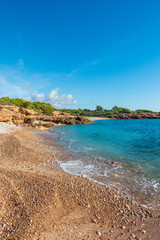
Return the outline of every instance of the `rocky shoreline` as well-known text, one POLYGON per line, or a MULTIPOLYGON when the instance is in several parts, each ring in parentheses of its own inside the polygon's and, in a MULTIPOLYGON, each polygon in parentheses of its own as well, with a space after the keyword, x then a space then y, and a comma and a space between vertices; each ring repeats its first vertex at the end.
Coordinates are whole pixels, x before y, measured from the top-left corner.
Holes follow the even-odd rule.
POLYGON ((41 128, 39 129, 54 127, 52 126, 63 125, 85 124, 90 124, 94 123, 90 120, 111 119, 160 119, 160 113, 127 113, 119 114, 107 115, 104 117, 93 117, 73 116, 64 112, 55 111, 53 112, 53 116, 43 115, 38 115, 38 113, 32 110, 27 109, 20 107, 9 105, 0 105, 0 122, 2 122, 24 126, 31 126, 35 128, 41 128))
POLYGON ((99 239, 103 240, 122 239, 159 239, 160 229, 159 230, 160 218, 159 213, 153 210, 144 208, 137 204, 132 202, 128 198, 124 198, 108 187, 91 181, 85 178, 76 176, 63 172, 58 166, 56 159, 65 159, 66 157, 61 150, 57 151, 57 144, 53 145, 50 144, 50 139, 35 135, 29 130, 24 127, 12 133, 1 135, 0 148, 0 202, 1 206, 0 217, 0 239, 10 240, 12 239, 19 240, 24 239, 28 240, 71 239, 99 239))
POLYGON ((5 122, 10 124, 14 124, 24 126, 31 126, 37 128, 48 128, 59 125, 66 124, 64 125, 84 124, 92 124, 92 123, 89 119, 79 116, 72 116, 69 114, 62 112, 55 111, 53 112, 53 116, 43 115, 38 115, 38 113, 32 110, 26 109, 21 107, 5 105, 0 105, 0 122, 5 122))
POLYGON ((86 117, 90 120, 100 120, 115 119, 127 119, 125 120, 129 119, 127 120, 132 119, 160 119, 160 113, 123 113, 119 114, 107 115, 104 117, 86 117))
POLYGON ((111 119, 160 119, 160 113, 152 112, 148 112, 150 113, 123 113, 119 114, 107 115, 106 118, 111 119))

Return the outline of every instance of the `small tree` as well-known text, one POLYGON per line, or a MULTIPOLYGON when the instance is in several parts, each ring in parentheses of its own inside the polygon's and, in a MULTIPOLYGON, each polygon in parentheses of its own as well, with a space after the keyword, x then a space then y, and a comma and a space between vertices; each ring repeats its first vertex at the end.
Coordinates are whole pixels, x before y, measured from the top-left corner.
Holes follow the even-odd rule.
POLYGON ((99 105, 96 107, 96 111, 103 111, 104 110, 102 106, 99 105))

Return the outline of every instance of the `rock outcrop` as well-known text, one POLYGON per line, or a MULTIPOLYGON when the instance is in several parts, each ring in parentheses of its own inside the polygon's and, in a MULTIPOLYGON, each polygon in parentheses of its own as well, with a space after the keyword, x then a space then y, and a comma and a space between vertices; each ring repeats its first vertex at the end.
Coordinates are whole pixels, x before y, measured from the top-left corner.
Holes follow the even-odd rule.
POLYGON ((106 116, 107 118, 114 119, 160 119, 160 113, 156 113, 152 112, 154 113, 131 113, 115 114, 106 116))
MULTIPOLYGON (((85 117, 79 116, 72 116, 69 114, 64 112, 56 111, 53 114, 53 116, 43 115, 38 115, 35 111, 27 109, 21 107, 5 105, 0 105, 0 122, 5 122, 11 124, 30 126, 36 127, 41 128, 39 127, 49 128, 53 126, 64 124, 64 125, 85 124, 93 124, 90 120, 85 117)), ((111 119, 160 119, 160 113, 125 113, 123 114, 117 114, 105 116, 111 119)))
POLYGON ((91 124, 93 123, 89 120, 83 117, 79 117, 71 116, 70 114, 62 112, 55 111, 53 115, 53 116, 42 115, 38 115, 37 112, 20 107, 15 106, 11 106, 5 105, 6 106, 0 105, 0 122, 5 122, 10 124, 23 125, 37 127, 41 127, 50 128, 50 127, 62 124, 66 124, 70 125, 77 124, 91 124))
POLYGON ((29 123, 33 121, 37 117, 37 113, 35 111, 22 108, 23 107, 9 106, 8 105, 2 106, 1 104, 0 109, 0 122, 4 122, 12 124, 18 124, 29 123))

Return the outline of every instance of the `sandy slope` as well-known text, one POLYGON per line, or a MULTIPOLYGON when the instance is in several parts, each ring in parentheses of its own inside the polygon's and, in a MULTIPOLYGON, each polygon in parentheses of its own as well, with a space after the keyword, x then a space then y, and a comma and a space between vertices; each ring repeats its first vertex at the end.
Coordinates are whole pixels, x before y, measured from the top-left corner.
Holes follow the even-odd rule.
POLYGON ((130 202, 130 201, 119 196, 108 187, 92 182, 85 178, 75 176, 65 173, 58 168, 55 158, 64 158, 65 154, 58 152, 52 152, 56 147, 49 144, 50 140, 39 137, 27 130, 20 130, 9 134, 0 136, 0 239, 17 240, 25 239, 29 240, 34 239, 36 240, 81 239, 159 239, 160 233, 159 225, 160 221, 157 214, 151 210, 147 211, 139 206, 130 202), (47 144, 41 144, 44 140, 47 144))

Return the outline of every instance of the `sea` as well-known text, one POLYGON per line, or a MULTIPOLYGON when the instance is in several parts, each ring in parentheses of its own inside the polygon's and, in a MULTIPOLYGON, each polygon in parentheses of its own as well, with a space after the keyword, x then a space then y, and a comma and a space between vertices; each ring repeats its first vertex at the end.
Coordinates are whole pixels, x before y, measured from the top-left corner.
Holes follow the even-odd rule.
POLYGON ((50 131, 50 137, 56 139, 58 144, 63 147, 64 151, 68 153, 70 157, 65 161, 59 161, 61 168, 65 171, 70 173, 88 178, 92 180, 108 186, 118 193, 139 203, 145 207, 160 209, 160 119, 136 119, 132 120, 96 120, 92 125, 76 125, 53 127, 50 131), (113 164, 113 160, 121 164, 119 165, 113 164))

